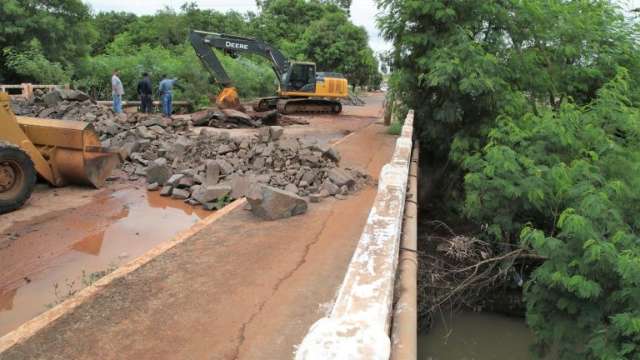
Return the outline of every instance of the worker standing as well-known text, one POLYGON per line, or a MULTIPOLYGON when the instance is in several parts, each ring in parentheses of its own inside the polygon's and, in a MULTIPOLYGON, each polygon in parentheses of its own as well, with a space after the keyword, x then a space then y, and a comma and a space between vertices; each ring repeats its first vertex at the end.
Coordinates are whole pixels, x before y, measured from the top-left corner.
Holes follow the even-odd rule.
POLYGON ((142 79, 138 82, 137 91, 140 99, 141 105, 141 111, 144 113, 152 113, 152 85, 148 73, 145 72, 142 79))
POLYGON ((162 109, 163 113, 166 117, 170 117, 172 113, 172 96, 173 86, 180 87, 176 83, 177 79, 170 79, 167 75, 163 75, 161 80, 159 84, 159 93, 162 103, 162 109))
POLYGON ((123 85, 121 81, 118 77, 119 73, 118 69, 114 69, 111 81, 112 89, 113 111, 118 114, 122 112, 122 96, 124 93, 123 85))

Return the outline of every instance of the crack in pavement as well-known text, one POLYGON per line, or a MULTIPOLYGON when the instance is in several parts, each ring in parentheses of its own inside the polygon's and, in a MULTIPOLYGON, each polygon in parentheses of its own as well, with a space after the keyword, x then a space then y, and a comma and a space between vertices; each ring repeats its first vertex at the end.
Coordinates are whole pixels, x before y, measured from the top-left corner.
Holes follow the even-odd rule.
POLYGON ((251 315, 247 321, 242 324, 238 338, 238 344, 235 349, 233 356, 233 360, 238 360, 242 346, 246 338, 245 333, 247 328, 251 323, 262 311, 266 304, 275 294, 283 283, 287 280, 292 277, 295 272, 306 263, 306 259, 312 246, 318 243, 328 224, 334 213, 334 209, 333 207, 323 223, 321 228, 318 232, 314 239, 305 246, 303 257, 298 262, 295 267, 284 276, 279 279, 273 287, 270 295, 259 305, 257 310, 251 315))

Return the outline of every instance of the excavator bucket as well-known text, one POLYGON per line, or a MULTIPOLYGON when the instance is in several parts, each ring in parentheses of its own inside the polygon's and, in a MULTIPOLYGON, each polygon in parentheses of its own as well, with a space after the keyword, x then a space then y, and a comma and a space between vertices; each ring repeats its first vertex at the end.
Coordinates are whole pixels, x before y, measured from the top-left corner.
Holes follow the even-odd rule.
POLYGON ((237 91, 235 87, 226 87, 216 96, 216 105, 221 109, 236 109, 240 107, 240 103, 237 91))
POLYGON ((29 141, 33 144, 48 163, 52 176, 46 179, 55 186, 63 186, 70 183, 89 185, 96 187, 100 187, 104 185, 106 179, 119 162, 118 155, 103 148, 91 124, 78 121, 44 119, 25 117, 16 117, 17 122, 29 141))

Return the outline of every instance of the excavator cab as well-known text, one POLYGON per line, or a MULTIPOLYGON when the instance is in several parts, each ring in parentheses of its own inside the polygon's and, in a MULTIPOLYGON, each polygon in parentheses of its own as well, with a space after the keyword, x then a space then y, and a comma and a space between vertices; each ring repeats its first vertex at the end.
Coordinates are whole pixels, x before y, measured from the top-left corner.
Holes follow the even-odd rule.
POLYGON ((316 88, 316 67, 314 63, 304 62, 292 62, 287 73, 284 74, 282 81, 282 86, 284 91, 290 91, 308 93, 312 96, 315 92, 316 88))

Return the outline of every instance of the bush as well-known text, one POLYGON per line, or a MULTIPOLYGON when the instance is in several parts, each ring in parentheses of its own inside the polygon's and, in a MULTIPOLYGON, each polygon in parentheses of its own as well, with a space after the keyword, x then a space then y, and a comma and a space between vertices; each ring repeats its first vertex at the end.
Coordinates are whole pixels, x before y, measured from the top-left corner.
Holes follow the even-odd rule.
POLYGON ((621 70, 619 76, 604 87, 591 105, 585 107, 564 102, 557 112, 548 109, 539 115, 528 114, 520 118, 502 117, 489 136, 489 144, 480 152, 463 163, 468 172, 465 178, 466 197, 465 210, 469 217, 479 223, 490 224, 487 231, 491 238, 512 242, 511 235, 522 229, 520 236, 521 246, 531 249, 547 260, 534 273, 526 287, 527 319, 538 338, 538 350, 543 351, 553 345, 562 359, 610 359, 633 358, 640 356, 640 179, 640 111, 630 103, 626 71, 621 70))
POLYGON ((6 63, 7 67, 18 75, 23 79, 40 84, 66 84, 70 82, 70 76, 60 63, 49 61, 44 55, 39 42, 34 39, 29 45, 26 50, 20 51, 10 48, 4 49, 4 55, 6 59, 6 63))
POLYGON ((403 125, 401 122, 397 121, 393 121, 390 125, 387 130, 388 133, 392 135, 400 135, 402 130, 403 125))

